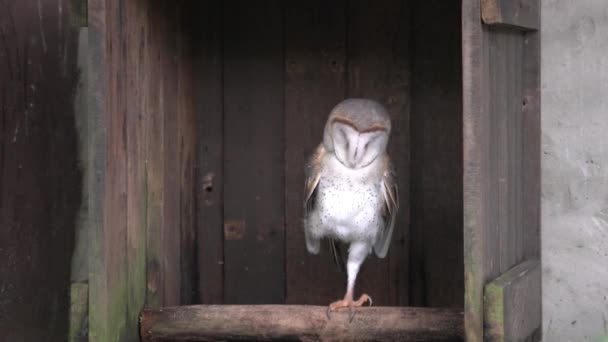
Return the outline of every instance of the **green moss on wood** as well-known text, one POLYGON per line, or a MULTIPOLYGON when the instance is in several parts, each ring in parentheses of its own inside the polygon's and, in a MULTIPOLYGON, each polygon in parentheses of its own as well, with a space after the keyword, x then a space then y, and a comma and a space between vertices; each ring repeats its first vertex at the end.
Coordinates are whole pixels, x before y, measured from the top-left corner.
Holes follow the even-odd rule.
POLYGON ((498 341, 503 342, 505 339, 505 331, 504 327, 505 321, 504 296, 504 291, 503 287, 495 285, 494 283, 490 283, 485 287, 484 300, 484 311, 485 339, 488 341, 498 341))
POLYGON ((73 26, 78 27, 84 27, 88 26, 88 0, 71 0, 70 2, 71 22, 73 26))
POLYGON ((72 342, 88 341, 88 283, 72 283, 70 290, 70 312, 69 341, 72 342))

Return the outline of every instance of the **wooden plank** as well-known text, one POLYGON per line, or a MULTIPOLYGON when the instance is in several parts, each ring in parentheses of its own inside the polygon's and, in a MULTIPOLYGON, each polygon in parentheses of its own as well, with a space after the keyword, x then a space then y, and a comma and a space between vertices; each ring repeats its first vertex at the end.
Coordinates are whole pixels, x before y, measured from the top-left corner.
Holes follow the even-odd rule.
MULTIPOLYGON (((89 5, 89 35, 88 42, 90 51, 88 69, 88 96, 89 102, 87 110, 89 114, 89 140, 91 176, 89 180, 89 187, 91 191, 89 198, 89 217, 91 244, 89 272, 89 306, 97 308, 89 311, 89 341, 108 341, 109 329, 107 319, 109 312, 109 304, 108 289, 106 283, 105 237, 103 207, 105 175, 104 171, 106 160, 106 132, 104 120, 107 100, 106 95, 108 91, 106 67, 109 62, 106 50, 106 1, 98 0, 90 0, 89 5)), ((121 307, 117 307, 115 312, 120 312, 121 307)))
POLYGON ((522 199, 522 153, 523 149, 521 132, 522 128, 522 105, 523 91, 522 87, 523 39, 520 33, 493 28, 485 31, 488 43, 488 57, 491 63, 488 67, 488 80, 502 80, 490 82, 488 89, 488 112, 490 116, 490 140, 488 145, 490 161, 490 187, 495 190, 489 194, 493 214, 493 222, 487 228, 493 238, 486 240, 486 253, 496 257, 486 259, 488 263, 486 269, 491 270, 488 276, 494 276, 509 269, 523 259, 523 252, 522 199))
POLYGON ((178 144, 179 134, 178 130, 177 105, 180 101, 177 91, 178 85, 178 65, 182 56, 179 54, 176 36, 178 23, 180 19, 178 15, 178 6, 167 1, 158 6, 162 9, 165 22, 161 43, 163 56, 162 63, 163 72, 162 76, 162 102, 159 112, 164 121, 164 189, 164 210, 162 231, 161 235, 163 246, 161 269, 163 273, 164 300, 163 305, 179 305, 181 297, 180 290, 181 271, 180 262, 180 234, 179 230, 180 224, 179 219, 180 207, 179 188, 180 190, 178 144))
POLYGON ((485 337, 486 341, 538 341, 541 327, 541 273, 540 260, 529 260, 517 265, 485 286, 484 308, 486 330, 485 337))
POLYGON ((224 36, 224 143, 224 208, 225 250, 224 278, 226 303, 283 303, 285 294, 284 231, 284 96, 283 16, 282 1, 275 0, 249 6, 241 1, 224 2, 223 20, 224 36), (240 227, 240 231, 230 235, 230 227, 240 227))
POLYGON ((148 113, 143 110, 148 74, 147 70, 148 60, 140 56, 141 52, 136 49, 128 47, 139 44, 141 32, 147 29, 147 22, 146 11, 140 8, 146 4, 142 2, 121 3, 125 16, 121 18, 121 25, 124 29, 120 46, 122 59, 121 64, 125 79, 123 111, 126 123, 127 183, 127 201, 126 205, 127 217, 126 247, 127 279, 127 317, 128 327, 125 333, 125 340, 133 341, 139 337, 133 331, 133 326, 137 324, 137 318, 145 303, 146 287, 146 215, 145 132, 145 122, 148 113))
POLYGON ((462 307, 464 286, 463 236, 462 155, 462 52, 460 28, 460 2, 435 0, 415 3, 412 7, 412 59, 411 159, 411 213, 412 219, 411 232, 410 301, 411 305, 462 307), (436 20, 428 21, 432 15, 436 20))
POLYGON ((177 76, 177 146, 179 186, 179 216, 180 238, 179 261, 180 289, 180 304, 190 304, 194 302, 197 287, 198 287, 195 268, 196 229, 195 216, 195 168, 197 143, 196 138, 196 115, 194 107, 195 100, 194 79, 194 41, 191 36, 191 31, 197 29, 196 23, 200 18, 195 6, 189 3, 185 3, 178 6, 177 51, 178 55, 176 72, 177 76))
POLYGON ((188 25, 181 15, 187 9, 174 4, 141 0, 136 2, 112 1, 90 3, 91 26, 88 38, 92 41, 92 51, 100 56, 90 56, 92 83, 89 89, 94 94, 89 107, 93 114, 91 122, 92 167, 98 174, 93 175, 92 190, 101 197, 91 199, 91 210, 99 210, 103 215, 93 220, 94 230, 91 263, 91 340, 120 341, 137 339, 137 318, 144 304, 151 307, 192 302, 194 235, 193 201, 194 126, 190 40, 180 25, 188 25))
POLYGON ((539 133, 537 117, 533 113, 529 118, 525 111, 526 93, 538 94, 537 62, 525 62, 523 57, 527 55, 523 33, 499 27, 480 25, 477 15, 480 9, 475 1, 463 2, 464 145, 465 255, 465 322, 468 340, 481 341, 482 315, 481 290, 484 283, 494 278, 522 260, 530 250, 538 251, 538 238, 527 241, 528 236, 534 237, 537 233, 537 208, 534 204, 539 195, 537 165, 540 145, 535 145, 539 133), (531 144, 534 152, 526 152, 527 143, 531 144))
POLYGON ((523 30, 536 30, 540 29, 540 13, 539 0, 481 0, 481 12, 484 23, 490 25, 511 26, 523 30))
POLYGON ((487 197, 487 176, 488 170, 486 145, 488 140, 489 124, 484 101, 487 96, 484 74, 487 61, 484 57, 483 50, 483 34, 479 18, 479 14, 481 10, 479 1, 473 0, 462 0, 462 38, 463 58, 462 62, 463 92, 463 191, 464 251, 465 275, 465 305, 464 322, 467 341, 476 342, 483 342, 483 288, 485 284, 484 263, 484 249, 485 229, 488 225, 487 197))
POLYGON ((372 296, 375 304, 384 305, 407 305, 409 285, 409 194, 410 144, 409 140, 410 102, 410 19, 408 2, 403 0, 384 1, 381 5, 370 1, 348 1, 347 16, 348 23, 347 42, 347 97, 361 97, 374 99, 385 105, 391 116, 392 130, 388 149, 397 173, 401 209, 398 214, 396 226, 393 234, 388 258, 383 260, 370 256, 364 264, 358 278, 357 287, 372 296))
MULTIPOLYGON (((78 31, 70 25, 70 14, 67 10, 68 2, 64 0, 35 2, 13 1, 0 1, 0 101, 0 336, 3 341, 37 341, 41 340, 66 341, 68 337, 68 321, 70 306, 70 271, 82 198, 83 180, 82 164, 79 159, 79 134, 86 130, 78 119, 85 116, 77 111, 75 93, 81 73, 76 57, 79 49, 78 31)), ((86 265, 80 274, 86 281, 86 265)))
POLYGON ((146 274, 147 280, 146 303, 147 307, 161 307, 165 301, 163 257, 164 257, 163 230, 165 211, 165 186, 164 167, 166 151, 163 110, 165 81, 162 76, 165 72, 163 46, 163 33, 165 29, 165 21, 161 19, 164 13, 157 2, 149 7, 148 16, 148 23, 149 30, 143 38, 148 49, 144 54, 144 58, 149 58, 149 74, 149 79, 143 87, 147 87, 146 101, 144 109, 148 116, 145 129, 146 183, 146 205, 147 209, 146 216, 147 229, 146 240, 146 274))
POLYGON ((326 304, 342 296, 345 290, 345 280, 346 274, 339 271, 333 262, 328 244, 322 244, 321 256, 313 256, 306 251, 302 223, 304 166, 311 153, 321 143, 324 125, 331 110, 345 96, 345 36, 346 32, 345 9, 345 1, 304 1, 290 2, 286 9, 285 20, 286 27, 285 40, 286 47, 285 106, 285 136, 287 149, 285 155, 286 163, 285 167, 286 259, 286 302, 293 304, 326 304))
POLYGON ((223 86, 222 33, 222 6, 218 0, 197 5, 200 9, 197 13, 203 16, 199 22, 199 28, 195 32, 196 85, 197 145, 197 167, 196 186, 198 287, 198 301, 203 304, 219 304, 223 302, 223 266, 224 262, 223 205, 223 86))
MULTIPOLYGON (((97 208, 101 213, 101 224, 95 227, 93 237, 94 251, 91 258, 93 261, 90 270, 91 287, 90 292, 90 315, 90 339, 94 341, 125 340, 130 327, 127 319, 128 275, 126 246, 127 236, 127 181, 126 122, 123 111, 125 83, 125 67, 120 63, 121 53, 120 48, 108 49, 104 43, 100 52, 104 59, 99 72, 107 75, 102 82, 92 82, 92 86, 102 88, 103 104, 99 109, 99 129, 105 130, 105 139, 99 147, 106 152, 101 156, 95 154, 93 158, 104 158, 99 169, 103 175, 100 204, 97 208)), ((121 35, 111 33, 121 25, 121 16, 117 15, 122 9, 119 2, 98 3, 101 8, 97 8, 94 1, 90 12, 93 18, 89 23, 101 32, 100 37, 113 46, 122 47, 121 35), (99 22, 97 16, 106 17, 99 22)), ((96 34, 88 40, 99 47, 100 46, 96 34)))
POLYGON ((326 306, 251 305, 243 306, 228 305, 216 306, 199 306, 176 307, 143 311, 141 319, 141 335, 143 341, 210 341, 239 340, 266 340, 349 341, 463 341, 462 311, 455 309, 445 309, 390 307, 359 308, 353 320, 349 325, 348 311, 335 312, 330 320, 326 317, 326 306))
POLYGON ((523 95, 522 106, 522 145, 524 146, 522 164, 523 173, 522 180, 522 186, 525 190, 522 195, 522 222, 524 245, 524 258, 540 259, 541 251, 541 225, 540 221, 541 195, 541 107, 540 76, 540 32, 528 32, 524 37, 523 95))

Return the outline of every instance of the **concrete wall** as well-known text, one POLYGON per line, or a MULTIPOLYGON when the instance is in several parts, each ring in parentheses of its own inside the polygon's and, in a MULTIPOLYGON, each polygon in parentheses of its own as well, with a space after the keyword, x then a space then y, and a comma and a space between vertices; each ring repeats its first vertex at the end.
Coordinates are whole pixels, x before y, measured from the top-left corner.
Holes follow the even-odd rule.
POLYGON ((543 176, 542 189, 543 211, 543 241, 544 341, 608 341, 608 255, 608 0, 542 0, 542 82, 543 176))

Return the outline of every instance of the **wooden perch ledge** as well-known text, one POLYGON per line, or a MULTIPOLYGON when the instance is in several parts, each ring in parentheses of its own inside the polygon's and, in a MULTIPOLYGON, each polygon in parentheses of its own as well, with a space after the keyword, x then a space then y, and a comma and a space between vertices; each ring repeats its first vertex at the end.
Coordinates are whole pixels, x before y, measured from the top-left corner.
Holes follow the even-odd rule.
POLYGON ((325 306, 288 305, 197 305, 164 308, 155 310, 144 310, 140 316, 142 341, 214 341, 239 340, 344 341, 464 341, 463 310, 455 309, 416 308, 408 307, 373 307, 359 308, 352 322, 348 322, 348 310, 334 312, 328 321, 325 306))

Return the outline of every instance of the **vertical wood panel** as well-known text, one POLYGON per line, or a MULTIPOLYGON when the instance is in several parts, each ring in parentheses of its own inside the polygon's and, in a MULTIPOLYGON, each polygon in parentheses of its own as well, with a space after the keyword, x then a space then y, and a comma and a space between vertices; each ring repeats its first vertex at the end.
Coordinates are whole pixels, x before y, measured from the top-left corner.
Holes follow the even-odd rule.
MULTIPOLYGON (((79 38, 78 32, 70 23, 69 0, 48 0, 44 1, 0 1, 0 338, 5 341, 67 340, 68 334, 70 303, 70 262, 74 252, 76 227, 80 224, 79 209, 88 207, 82 195, 83 182, 82 161, 79 157, 79 135, 87 130, 79 119, 86 117, 75 110, 75 93, 79 78, 86 71, 78 69, 77 54, 79 38)), ((74 276, 86 281, 87 275, 79 272, 74 276)))
POLYGON ((164 22, 161 18, 161 11, 158 7, 158 3, 149 4, 148 19, 149 30, 146 36, 145 55, 150 58, 149 73, 149 85, 147 101, 145 111, 149 116, 146 122, 146 146, 145 150, 146 158, 146 181, 147 233, 146 237, 147 263, 146 271, 147 283, 146 304, 151 307, 161 307, 165 301, 163 262, 164 251, 162 234, 165 220, 165 195, 164 191, 165 183, 164 171, 165 155, 165 138, 164 119, 161 114, 164 100, 164 82, 163 73, 167 72, 163 66, 165 57, 163 53, 163 35, 165 28, 164 22))
POLYGON ((522 121, 522 138, 523 152, 522 167, 523 171, 522 182, 523 191, 522 198, 522 221, 524 245, 524 256, 528 259, 536 258, 540 260, 541 252, 540 221, 541 165, 541 122, 540 79, 540 33, 527 33, 524 39, 523 98, 522 103, 523 108, 522 121))
POLYGON ((310 255, 306 249, 302 224, 304 177, 304 166, 310 155, 322 140, 323 128, 330 111, 345 96, 345 48, 346 40, 345 1, 326 2, 320 0, 291 2, 286 9, 286 29, 285 38, 286 50, 285 119, 286 157, 285 174, 286 227, 286 273, 287 283, 286 302, 296 304, 326 304, 342 296, 345 290, 346 274, 339 271, 332 260, 332 256, 327 243, 322 243, 322 250, 319 256, 310 255))
POLYGON ((535 51, 527 52, 523 32, 479 25, 478 4, 468 0, 464 5, 464 83, 465 165, 465 233, 466 287, 465 324, 468 340, 481 341, 483 307, 481 303, 483 285, 526 257, 527 249, 538 250, 540 246, 537 239, 528 240, 530 230, 537 231, 527 225, 532 221, 537 222, 535 204, 539 197, 537 166, 540 162, 540 145, 535 144, 539 138, 538 115, 528 116, 527 101, 528 90, 537 100, 538 90, 538 58, 526 61, 531 56, 536 56, 535 51), (526 150, 528 143, 532 145, 532 152, 526 150))
POLYGON ((164 188, 164 207, 165 211, 162 229, 161 238, 164 245, 161 267, 163 272, 164 288, 164 305, 179 305, 180 301, 180 253, 179 210, 180 205, 179 200, 178 138, 178 120, 177 105, 179 101, 177 92, 178 80, 177 69, 180 56, 178 52, 177 21, 180 20, 178 13, 178 6, 169 2, 163 2, 161 6, 166 24, 162 39, 162 67, 165 71, 162 75, 162 104, 158 112, 164 121, 164 188))
POLYGON ((371 256, 366 260, 358 277, 357 288, 371 295, 376 305, 406 305, 408 301, 409 205, 409 114, 410 107, 409 8, 407 1, 395 0, 380 3, 367 0, 348 1, 347 16, 348 25, 347 40, 347 97, 361 97, 374 99, 385 105, 391 115, 392 129, 389 147, 389 153, 397 171, 401 207, 393 234, 388 258, 383 260, 371 256))
POLYGON ((492 204, 496 219, 495 223, 489 226, 488 231, 494 238, 487 240, 486 253, 491 254, 496 254, 496 258, 489 258, 488 269, 492 269, 496 273, 504 272, 523 259, 523 228, 521 220, 522 204, 522 172, 521 165, 522 152, 521 127, 522 108, 521 104, 523 95, 522 88, 521 72, 523 60, 522 46, 523 42, 522 35, 517 32, 508 32, 498 29, 488 28, 489 64, 490 79, 504 80, 500 82, 492 82, 489 88, 489 111, 491 118, 491 130, 490 135, 493 140, 490 144, 490 169, 492 173, 490 177, 491 186, 497 190, 490 195, 493 196, 492 204))
POLYGON ((194 73, 193 64, 194 41, 192 36, 196 21, 199 20, 194 1, 187 1, 179 7, 178 18, 177 42, 178 46, 177 68, 176 72, 178 76, 177 89, 177 113, 178 117, 177 136, 177 148, 175 152, 178 156, 179 198, 179 215, 180 247, 178 251, 180 267, 180 304, 191 304, 195 298, 196 285, 195 270, 195 247, 196 243, 195 222, 195 172, 196 150, 196 119, 194 106, 195 100, 194 82, 193 77, 194 73))
POLYGON ((495 222, 488 227, 489 238, 486 245, 486 254, 495 256, 488 259, 487 269, 492 271, 490 276, 495 276, 509 269, 523 259, 523 228, 521 219, 522 205, 522 140, 522 100, 523 96, 522 81, 523 55, 523 35, 518 32, 511 32, 495 28, 487 28, 489 77, 490 80, 499 80, 490 82, 489 91, 488 110, 491 120, 490 142, 488 146, 490 153, 490 187, 495 190, 490 193, 495 222))
POLYGON ((486 60, 483 53, 483 35, 480 20, 480 5, 478 0, 463 0, 462 5, 463 95, 463 202, 465 281, 465 333, 467 341, 476 342, 483 342, 483 288, 485 284, 484 263, 485 230, 488 221, 487 210, 487 185, 486 181, 488 172, 486 146, 488 138, 489 126, 486 114, 484 102, 487 97, 485 73, 486 60))
MULTIPOLYGON (((145 144, 145 122, 147 115, 142 109, 145 99, 144 93, 147 83, 147 64, 142 55, 143 51, 137 49, 129 48, 122 52, 125 59, 121 62, 127 67, 136 66, 127 72, 123 69, 126 79, 126 96, 124 112, 126 116, 127 186, 127 242, 126 246, 127 270, 127 322, 137 322, 139 314, 145 303, 146 285, 146 213, 145 144)), ((147 19, 145 12, 138 10, 146 4, 142 1, 133 1, 125 4, 125 20, 122 24, 126 32, 121 47, 128 46, 139 43, 147 27, 146 23, 147 19)), ((125 339, 130 341, 139 338, 130 325, 126 332, 125 339)))
POLYGON ((412 97, 411 124, 412 155, 411 168, 412 172, 411 211, 412 221, 411 244, 411 305, 459 307, 463 305, 463 280, 462 185, 462 83, 460 17, 460 3, 437 0, 415 3, 412 9, 413 31, 412 97))
POLYGON ((106 285, 105 256, 104 242, 105 238, 104 230, 103 199, 105 177, 104 171, 106 160, 106 132, 104 124, 104 119, 106 103, 106 95, 108 91, 106 69, 109 62, 106 52, 106 2, 102 0, 90 0, 89 5, 89 47, 88 84, 89 140, 91 176, 89 182, 89 187, 91 191, 89 202, 91 233, 91 253, 89 269, 89 307, 95 307, 95 310, 89 310, 89 341, 103 341, 108 333, 108 326, 106 322, 108 315, 108 289, 106 285))
POLYGON ((283 94, 284 90, 283 21, 282 1, 257 2, 255 6, 245 6, 243 1, 224 1, 224 98, 225 126, 224 165, 225 299, 226 303, 283 303, 285 294, 284 231, 284 145, 283 94))
POLYGON ((126 340, 128 331, 137 326, 127 321, 126 307, 128 276, 126 248, 127 234, 127 182, 126 123, 124 111, 124 103, 125 79, 126 67, 120 62, 123 42, 121 38, 123 18, 120 14, 124 9, 119 1, 108 1, 106 10, 113 14, 107 18, 108 31, 106 40, 113 48, 107 50, 107 86, 109 90, 106 95, 106 107, 103 115, 102 124, 106 131, 105 153, 107 160, 103 169, 105 180, 103 190, 102 208, 103 216, 103 239, 96 243, 103 243, 104 268, 91 270, 95 272, 100 272, 106 278, 102 281, 106 287, 106 298, 100 298, 103 304, 91 301, 91 307, 96 308, 98 304, 107 305, 108 314, 110 318, 106 321, 105 334, 97 336, 99 341, 126 340))
POLYGON ((223 300, 223 270, 224 258, 223 247, 224 241, 223 224, 223 86, 222 29, 222 6, 220 1, 207 1, 197 7, 201 16, 198 27, 194 29, 196 37, 195 49, 196 74, 196 107, 198 140, 197 145, 198 166, 196 190, 197 198, 197 251, 198 273, 198 298, 201 304, 220 304, 223 300))
POLYGON ((91 18, 91 89, 93 96, 89 108, 92 112, 92 165, 95 171, 92 189, 98 197, 92 200, 92 210, 102 212, 102 217, 93 217, 94 231, 91 258, 91 300, 90 313, 91 341, 124 341, 137 339, 138 314, 144 305, 155 307, 191 302, 194 228, 193 211, 193 193, 194 130, 190 36, 187 30, 186 1, 178 5, 155 0, 127 2, 116 1, 92 2, 89 13, 91 18))

